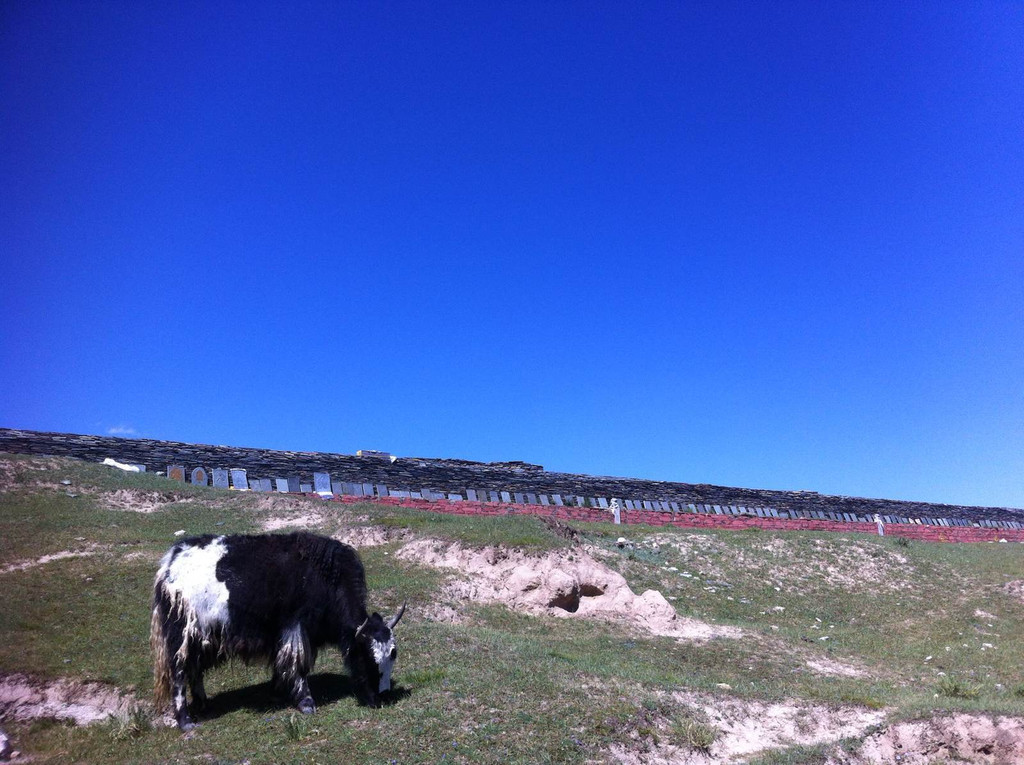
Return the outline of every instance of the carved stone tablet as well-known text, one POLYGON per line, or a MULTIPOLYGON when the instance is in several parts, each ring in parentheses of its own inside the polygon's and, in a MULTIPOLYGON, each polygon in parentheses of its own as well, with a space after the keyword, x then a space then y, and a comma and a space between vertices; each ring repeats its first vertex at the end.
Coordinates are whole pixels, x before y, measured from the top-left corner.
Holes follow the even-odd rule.
POLYGON ((182 465, 169 465, 167 468, 167 477, 178 481, 185 482, 186 478, 185 467, 182 465))
POLYGON ((193 485, 206 486, 208 485, 208 475, 206 470, 201 467, 196 467, 191 473, 190 480, 193 485))
POLYGON ((314 472, 313 476, 314 480, 314 490, 318 493, 334 494, 333 493, 330 476, 328 473, 320 472, 314 472))
POLYGON ((238 490, 248 490, 248 483, 245 469, 231 469, 230 472, 232 486, 238 490))

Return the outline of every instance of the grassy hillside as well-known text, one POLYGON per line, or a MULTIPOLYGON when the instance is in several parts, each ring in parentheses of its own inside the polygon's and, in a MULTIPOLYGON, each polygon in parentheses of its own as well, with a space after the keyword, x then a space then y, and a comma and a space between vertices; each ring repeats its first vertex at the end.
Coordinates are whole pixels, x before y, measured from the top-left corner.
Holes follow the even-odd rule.
POLYGON ((931 545, 850 534, 670 531, 639 526, 553 527, 533 517, 470 518, 394 508, 202 489, 70 460, 1 457, 0 473, 0 673, 41 690, 60 677, 120 689, 133 700, 108 722, 78 726, 45 718, 16 721, 17 707, 0 699, 3 728, 34 762, 330 762, 723 762, 859 762, 861 741, 900 721, 951 716, 1024 716, 1024 546, 1017 544, 931 545), (320 709, 311 717, 298 716, 271 697, 266 669, 233 664, 207 675, 212 707, 189 737, 150 719, 149 600, 156 564, 179 530, 191 534, 251 532, 300 526, 358 541, 368 575, 371 608, 390 613, 406 598, 411 605, 400 627, 395 702, 382 710, 356 704, 336 650, 322 652, 311 685, 320 709), (454 568, 438 568, 408 552, 416 539, 430 539, 457 558, 488 546, 517 551, 523 560, 589 561, 623 575, 634 593, 658 589, 681 617, 739 630, 739 636, 693 641, 651 634, 636 622, 510 607, 498 598, 471 597, 475 582, 454 568), (739 742, 744 725, 761 739, 754 745, 739 742))

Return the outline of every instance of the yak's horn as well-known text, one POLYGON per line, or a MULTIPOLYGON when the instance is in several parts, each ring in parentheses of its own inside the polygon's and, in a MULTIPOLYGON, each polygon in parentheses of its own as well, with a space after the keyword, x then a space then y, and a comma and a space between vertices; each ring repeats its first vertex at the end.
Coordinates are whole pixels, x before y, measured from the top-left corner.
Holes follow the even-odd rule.
POLYGON ((403 603, 403 604, 397 613, 388 624, 389 630, 393 630, 401 618, 405 611, 407 605, 407 601, 403 603))
POLYGON ((369 619, 368 616, 361 625, 357 629, 354 636, 357 640, 367 625, 368 625, 369 619))

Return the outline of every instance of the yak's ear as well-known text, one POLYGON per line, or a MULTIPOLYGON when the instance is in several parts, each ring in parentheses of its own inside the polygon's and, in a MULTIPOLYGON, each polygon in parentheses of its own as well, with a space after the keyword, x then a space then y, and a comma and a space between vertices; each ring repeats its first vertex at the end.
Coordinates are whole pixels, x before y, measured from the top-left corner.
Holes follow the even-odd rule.
POLYGON ((402 617, 405 611, 407 605, 407 601, 405 601, 395 616, 388 622, 388 626, 389 630, 393 630, 398 623, 402 617))

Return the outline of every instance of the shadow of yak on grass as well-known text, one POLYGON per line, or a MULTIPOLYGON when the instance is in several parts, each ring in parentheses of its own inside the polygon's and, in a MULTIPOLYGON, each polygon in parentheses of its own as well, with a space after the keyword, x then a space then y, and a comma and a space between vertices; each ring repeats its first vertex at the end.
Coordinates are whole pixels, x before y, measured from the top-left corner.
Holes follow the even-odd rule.
MULTIPOLYGON (((286 695, 275 692, 272 681, 266 681, 220 692, 210 696, 205 706, 197 716, 197 722, 210 721, 241 711, 261 713, 296 712, 286 695)), ((355 685, 347 674, 324 672, 310 675, 307 680, 320 708, 348 699, 358 700, 355 685)), ((387 708, 412 695, 412 691, 400 685, 394 684, 388 697, 382 700, 382 705, 387 708)))

